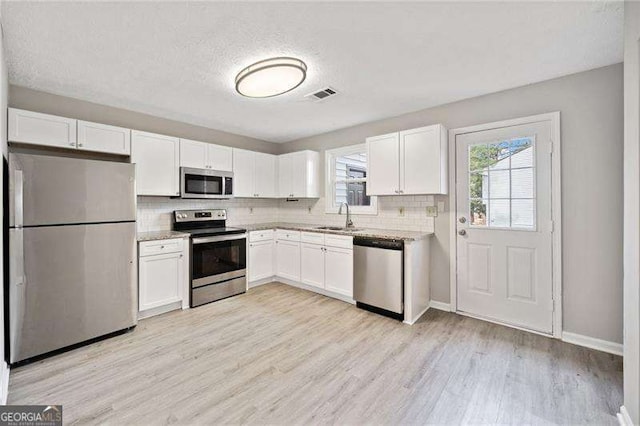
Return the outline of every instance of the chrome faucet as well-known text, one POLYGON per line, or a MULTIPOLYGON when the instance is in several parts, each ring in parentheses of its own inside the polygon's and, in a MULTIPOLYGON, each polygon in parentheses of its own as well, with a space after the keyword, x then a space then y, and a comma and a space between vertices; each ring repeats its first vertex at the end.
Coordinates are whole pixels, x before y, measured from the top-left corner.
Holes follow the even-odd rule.
POLYGON ((342 207, 346 205, 346 223, 344 227, 349 228, 354 226, 351 217, 348 203, 344 202, 340 205, 339 209, 338 214, 342 214, 342 207))

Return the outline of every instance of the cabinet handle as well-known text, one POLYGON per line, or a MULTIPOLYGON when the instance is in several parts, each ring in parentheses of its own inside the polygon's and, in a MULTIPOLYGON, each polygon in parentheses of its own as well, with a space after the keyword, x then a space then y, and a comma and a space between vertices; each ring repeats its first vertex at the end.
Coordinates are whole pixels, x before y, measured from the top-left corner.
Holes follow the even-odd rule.
POLYGON ((79 143, 78 146, 81 147, 84 145, 81 143, 79 143))
POLYGON ((163 249, 166 247, 163 245, 159 248, 163 249))
POLYGON ((76 144, 72 142, 73 143, 68 144, 71 146, 74 146, 75 148, 76 144))

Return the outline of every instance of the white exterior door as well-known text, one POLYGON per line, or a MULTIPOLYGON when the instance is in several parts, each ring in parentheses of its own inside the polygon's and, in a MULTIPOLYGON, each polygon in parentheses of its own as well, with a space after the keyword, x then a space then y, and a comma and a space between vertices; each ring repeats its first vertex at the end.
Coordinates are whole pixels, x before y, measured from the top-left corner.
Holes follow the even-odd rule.
POLYGON ((550 121, 526 124, 456 135, 456 164, 457 298, 457 310, 473 315, 545 333, 552 333, 553 317, 552 243, 551 178, 551 143, 552 125, 550 121))

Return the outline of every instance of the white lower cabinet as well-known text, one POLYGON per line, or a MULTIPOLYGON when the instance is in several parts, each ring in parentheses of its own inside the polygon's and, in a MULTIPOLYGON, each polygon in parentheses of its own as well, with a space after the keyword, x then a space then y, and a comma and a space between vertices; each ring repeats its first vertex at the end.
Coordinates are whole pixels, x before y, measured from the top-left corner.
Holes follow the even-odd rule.
POLYGON ((277 239, 276 242, 276 275, 293 281, 300 281, 300 266, 301 268, 300 260, 301 256, 300 249, 300 242, 281 239, 277 239))
POLYGON ((325 247, 319 245, 302 243, 301 248, 301 283, 320 288, 324 288, 325 276, 325 247))
POLYGON ((139 317, 145 317, 164 312, 162 308, 168 305, 177 305, 179 301, 184 308, 188 305, 188 293, 185 289, 188 285, 188 270, 185 266, 186 244, 183 239, 171 239, 169 240, 143 241, 139 245, 139 317))
POLYGON ((353 249, 349 249, 333 247, 326 247, 324 267, 325 289, 332 292, 341 294, 350 298, 353 297, 353 249))
POLYGON ((275 258, 274 253, 275 244, 272 238, 265 241, 257 241, 249 243, 249 282, 252 282, 268 278, 274 276, 274 262, 275 258))

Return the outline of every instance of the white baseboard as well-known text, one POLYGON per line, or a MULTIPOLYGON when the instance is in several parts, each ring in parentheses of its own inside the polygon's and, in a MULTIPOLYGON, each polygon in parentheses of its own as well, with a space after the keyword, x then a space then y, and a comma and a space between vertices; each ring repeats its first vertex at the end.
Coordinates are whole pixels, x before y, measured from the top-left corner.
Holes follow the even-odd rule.
POLYGON ((561 340, 565 342, 589 348, 616 355, 623 356, 623 345, 618 343, 603 340, 570 332, 563 332, 561 340))
POLYGON ((7 405, 8 395, 9 379, 10 371, 9 366, 5 362, 1 362, 0 369, 0 405, 7 405))
POLYGON ((634 426, 633 423, 632 419, 630 417, 628 412, 624 406, 621 406, 620 411, 617 415, 618 423, 619 421, 620 426, 634 426))
POLYGON ((422 315, 427 312, 430 307, 430 305, 426 305, 428 306, 422 310, 418 315, 416 315, 414 319, 410 320, 405 319, 403 322, 404 323, 409 325, 413 325, 414 324, 420 319, 422 315))
POLYGON ((265 278, 251 282, 248 283, 248 287, 249 289, 252 288, 262 285, 274 282, 274 277, 267 277, 269 278, 265 278))
POLYGON ((451 305, 448 303, 440 302, 433 300, 432 299, 429 303, 429 307, 440 310, 450 312, 451 310, 451 305))

